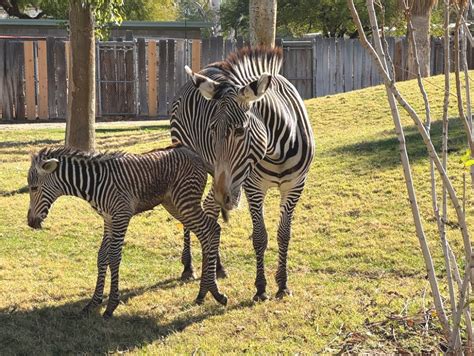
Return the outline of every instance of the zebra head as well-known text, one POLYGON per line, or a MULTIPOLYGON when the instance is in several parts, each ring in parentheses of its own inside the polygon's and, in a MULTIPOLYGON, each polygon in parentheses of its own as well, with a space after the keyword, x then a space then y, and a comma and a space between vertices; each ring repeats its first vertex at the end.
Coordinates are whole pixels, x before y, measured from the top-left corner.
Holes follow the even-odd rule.
POLYGON ((214 171, 214 194, 216 202, 225 210, 231 210, 237 205, 240 198, 241 186, 257 163, 265 156, 267 145, 267 134, 265 126, 261 120, 257 118, 252 109, 255 102, 263 97, 270 85, 272 76, 266 73, 260 75, 258 79, 244 86, 239 86, 227 80, 217 82, 208 77, 194 72, 186 66, 186 71, 191 77, 194 85, 205 99, 213 101, 215 105, 211 115, 209 128, 215 152, 214 171))
POLYGON ((28 175, 28 182, 30 198, 30 203, 27 218, 29 226, 35 229, 40 229, 42 222, 47 216, 50 208, 53 203, 61 194, 58 184, 56 184, 57 180, 55 173, 58 167, 59 161, 55 158, 48 158, 42 157, 38 154, 33 156, 28 175))

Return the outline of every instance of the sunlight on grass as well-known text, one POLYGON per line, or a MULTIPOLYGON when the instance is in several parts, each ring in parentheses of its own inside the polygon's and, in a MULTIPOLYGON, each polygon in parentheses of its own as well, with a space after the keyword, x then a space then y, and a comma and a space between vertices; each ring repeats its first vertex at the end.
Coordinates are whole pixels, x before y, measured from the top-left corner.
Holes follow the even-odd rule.
MULTIPOLYGON (((208 297, 202 307, 192 304, 198 290, 198 281, 186 283, 180 282, 182 233, 175 221, 161 207, 132 219, 126 239, 121 268, 121 304, 110 322, 104 322, 99 315, 81 317, 78 313, 92 295, 96 276, 96 256, 102 233, 102 221, 87 204, 76 198, 63 197, 55 204, 41 231, 33 231, 26 226, 28 194, 4 195, 25 185, 30 152, 48 145, 63 144, 64 132, 59 129, 32 129, 0 131, 0 273, 0 345, 4 353, 101 353, 131 351, 142 354, 248 352, 253 353, 338 352, 354 340, 352 351, 374 350, 384 352, 438 350, 440 339, 437 320, 425 332, 420 325, 400 322, 390 316, 415 315, 432 304, 428 284, 412 222, 398 154, 398 146, 383 87, 376 87, 350 93, 306 101, 316 138, 317 152, 310 176, 295 217, 289 255, 289 284, 294 293, 294 297, 254 304, 255 257, 250 239, 251 225, 246 202, 232 214, 229 224, 223 224, 221 251, 230 278, 218 282, 229 298, 228 308, 221 307, 208 297)), ((415 176, 414 180, 438 275, 444 276, 442 257, 431 212, 428 163, 424 146, 413 125, 405 114, 407 142, 415 176)), ((143 126, 97 129, 97 149, 142 152, 169 144, 168 127, 150 123, 143 126)), ((272 295, 277 291, 274 279, 278 254, 276 238, 279 198, 276 191, 270 191, 265 206, 269 243, 266 258, 267 277, 272 295)), ((452 101, 450 109, 450 176, 458 192, 462 187, 462 168, 458 161, 465 149, 465 138, 452 101)), ((433 77, 427 87, 435 120, 440 120, 442 108, 442 77, 433 77)), ((400 83, 401 90, 417 110, 423 108, 414 82, 400 83)), ((462 256, 462 243, 456 226, 452 224, 449 237, 458 256, 462 256)), ((194 266, 200 271, 200 247, 193 237, 194 266)), ((435 145, 440 147, 441 125, 436 121, 433 126, 435 145)), ((473 223, 473 196, 468 192, 468 223, 473 223)))

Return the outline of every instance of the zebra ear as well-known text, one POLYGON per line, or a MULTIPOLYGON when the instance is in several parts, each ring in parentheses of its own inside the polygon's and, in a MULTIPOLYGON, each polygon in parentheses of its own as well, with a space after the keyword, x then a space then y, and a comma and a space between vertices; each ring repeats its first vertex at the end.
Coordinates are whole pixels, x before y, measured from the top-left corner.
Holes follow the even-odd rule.
POLYGON ((185 69, 188 75, 191 76, 194 85, 199 90, 203 97, 208 100, 212 99, 215 93, 217 86, 219 86, 219 83, 214 81, 207 77, 197 73, 194 73, 191 68, 185 65, 185 69))
POLYGON ((49 174, 54 172, 57 168, 59 163, 58 159, 53 158, 51 159, 43 160, 38 163, 37 167, 38 173, 43 174, 49 174))
POLYGON ((267 73, 263 73, 258 80, 255 81, 240 89, 240 93, 247 102, 250 102, 258 100, 263 97, 269 87, 271 83, 272 75, 267 73))

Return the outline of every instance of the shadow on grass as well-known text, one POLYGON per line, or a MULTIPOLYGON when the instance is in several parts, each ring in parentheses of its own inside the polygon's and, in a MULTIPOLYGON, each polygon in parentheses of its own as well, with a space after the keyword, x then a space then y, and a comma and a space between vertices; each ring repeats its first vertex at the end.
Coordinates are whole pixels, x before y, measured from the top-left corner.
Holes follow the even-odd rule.
POLYGON ((170 125, 168 124, 164 124, 164 123, 160 125, 147 125, 131 127, 104 127, 96 128, 96 133, 112 133, 125 132, 140 131, 144 130, 155 131, 169 131, 170 127, 170 125))
MULTIPOLYGON (((2 353, 9 354, 106 354, 111 352, 126 351, 152 343, 157 340, 163 340, 172 334, 182 332, 188 327, 196 323, 200 323, 210 317, 223 314, 230 310, 248 308, 254 304, 250 301, 245 301, 227 308, 217 305, 207 309, 200 313, 181 313, 171 321, 162 324, 156 316, 118 314, 113 316, 110 320, 104 321, 99 313, 88 316, 81 315, 81 310, 90 299, 83 299, 58 306, 47 306, 35 309, 16 311, 11 308, 7 310, 0 310, 0 342, 2 353)), ((122 292, 121 301, 126 303, 135 297, 155 289, 165 289, 172 288, 184 282, 174 279, 168 279, 150 287, 144 287, 122 292)), ((119 305, 123 312, 127 305, 119 305)))
MULTIPOLYGON (((145 143, 158 142, 166 138, 171 142, 169 131, 165 129, 161 130, 151 131, 144 134, 130 132, 130 135, 118 135, 98 136, 96 139, 96 143, 100 150, 125 150, 129 147, 139 144, 145 143)), ((64 140, 40 139, 39 140, 11 141, 0 142, 0 155, 27 155, 33 151, 38 150, 46 146, 52 145, 54 146, 64 144, 64 140), (33 150, 29 147, 36 146, 33 150)), ((126 131, 134 131, 133 129, 131 130, 123 130, 126 131)))
MULTIPOLYGON (((391 168, 400 164, 399 146, 395 131, 383 132, 384 138, 371 141, 365 141, 339 147, 336 152, 358 159, 353 159, 346 161, 352 166, 359 165, 383 168, 391 168)), ((410 161, 414 162, 423 159, 428 159, 428 155, 426 147, 422 140, 421 136, 415 126, 405 127, 405 134, 408 152, 410 161)), ((461 120, 458 118, 450 119, 449 128, 448 152, 458 152, 460 156, 467 148, 466 135, 461 120)), ((438 153, 441 154, 442 136, 442 121, 435 121, 431 127, 431 136, 435 147, 438 153)))
POLYGON ((25 145, 29 145, 28 146, 32 145, 36 146, 49 145, 55 145, 64 142, 64 140, 40 139, 36 140, 29 140, 23 141, 19 140, 11 141, 6 141, 0 142, 0 149, 17 147, 19 148, 25 145))

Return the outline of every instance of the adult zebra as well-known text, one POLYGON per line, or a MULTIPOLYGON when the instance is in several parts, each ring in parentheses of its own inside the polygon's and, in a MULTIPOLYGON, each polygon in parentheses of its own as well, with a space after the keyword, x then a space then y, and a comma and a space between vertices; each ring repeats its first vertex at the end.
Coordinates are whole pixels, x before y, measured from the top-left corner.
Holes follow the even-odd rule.
MULTIPOLYGON (((292 293, 287 285, 287 257, 293 213, 302 192, 315 149, 313 134, 304 104, 295 87, 285 78, 279 74, 282 62, 282 49, 244 48, 232 54, 224 61, 210 64, 197 74, 185 67, 192 79, 182 87, 173 102, 171 120, 171 134, 173 141, 177 140, 190 147, 201 156, 208 165, 209 172, 214 176, 213 188, 207 200, 214 198, 224 211, 232 209, 239 202, 241 186, 246 193, 253 224, 252 236, 257 268, 255 284, 257 290, 253 300, 267 300, 264 266, 264 255, 267 245, 267 235, 263 214, 263 202, 267 189, 277 186, 281 195, 278 235, 279 257, 276 278, 279 289, 275 296, 279 298, 292 293)), ((219 211, 209 213, 216 217, 219 211)), ((185 243, 189 237, 185 230, 185 243)))

